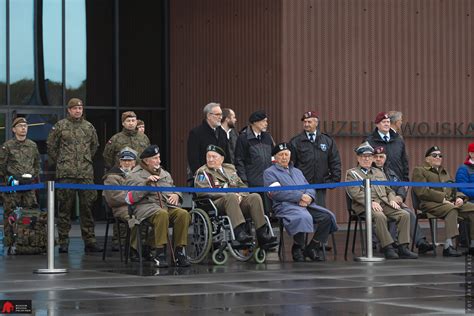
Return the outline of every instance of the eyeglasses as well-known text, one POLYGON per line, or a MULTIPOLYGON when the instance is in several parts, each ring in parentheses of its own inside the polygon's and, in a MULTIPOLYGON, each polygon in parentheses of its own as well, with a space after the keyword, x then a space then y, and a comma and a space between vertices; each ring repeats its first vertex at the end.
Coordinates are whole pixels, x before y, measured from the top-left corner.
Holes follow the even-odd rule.
POLYGON ((210 113, 210 114, 215 116, 217 117, 221 117, 224 115, 221 113, 210 113))
POLYGON ((443 156, 440 152, 440 154, 434 153, 429 155, 434 158, 443 158, 443 156))

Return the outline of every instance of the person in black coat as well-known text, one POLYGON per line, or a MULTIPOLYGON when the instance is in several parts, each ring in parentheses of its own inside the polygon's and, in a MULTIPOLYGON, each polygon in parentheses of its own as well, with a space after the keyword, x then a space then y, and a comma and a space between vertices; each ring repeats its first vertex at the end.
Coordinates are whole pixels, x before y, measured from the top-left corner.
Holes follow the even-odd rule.
MULTIPOLYGON (((332 183, 341 181, 341 162, 339 153, 336 145, 333 139, 328 135, 318 131, 319 117, 315 111, 307 111, 302 118, 304 131, 292 138, 290 142, 291 158, 296 168, 300 169, 303 173, 309 184, 324 183, 332 183)), ((325 201, 326 189, 316 190, 316 203, 321 206, 325 207, 325 201)))
POLYGON ((221 127, 222 110, 219 103, 210 103, 205 106, 203 110, 205 119, 202 122, 202 124, 192 129, 189 133, 187 144, 187 155, 189 171, 190 171, 189 178, 192 179, 196 170, 206 163, 206 149, 208 145, 212 144, 220 147, 224 149, 226 153, 226 163, 230 163, 230 156, 228 150, 228 141, 226 132, 221 127))
POLYGON ((390 167, 401 181, 409 182, 409 164, 404 141, 402 137, 392 129, 390 127, 390 119, 386 112, 379 112, 375 120, 376 128, 373 133, 369 135, 366 139, 373 148, 381 146, 384 147, 387 157, 387 161, 390 167))
POLYGON ((229 145, 228 147, 230 156, 231 163, 235 165, 235 149, 237 141, 238 135, 235 129, 235 125, 237 120, 235 113, 232 109, 228 108, 223 108, 223 115, 221 121, 221 126, 226 133, 229 145))

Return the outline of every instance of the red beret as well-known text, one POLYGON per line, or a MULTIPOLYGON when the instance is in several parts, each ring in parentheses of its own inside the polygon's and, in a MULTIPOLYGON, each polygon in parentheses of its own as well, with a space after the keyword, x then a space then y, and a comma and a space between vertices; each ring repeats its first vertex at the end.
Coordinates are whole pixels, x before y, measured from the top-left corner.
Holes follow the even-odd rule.
POLYGON ((385 119, 389 119, 389 117, 387 113, 385 112, 382 112, 378 113, 375 119, 375 123, 377 124, 381 122, 381 121, 385 119))
POLYGON ((471 142, 468 146, 468 152, 474 152, 474 141, 472 144, 471 142))
POLYGON ((304 121, 305 119, 312 118, 319 118, 317 113, 314 111, 309 111, 304 113, 301 119, 301 121, 304 121))
POLYGON ((379 147, 375 147, 374 150, 374 154, 385 154, 385 148, 382 146, 377 146, 379 147))

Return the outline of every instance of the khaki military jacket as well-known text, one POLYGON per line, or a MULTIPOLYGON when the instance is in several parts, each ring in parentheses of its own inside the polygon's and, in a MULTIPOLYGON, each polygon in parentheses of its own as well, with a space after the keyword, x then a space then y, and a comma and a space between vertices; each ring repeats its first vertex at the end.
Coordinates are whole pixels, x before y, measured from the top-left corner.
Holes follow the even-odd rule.
MULTIPOLYGON (((222 166, 224 172, 210 168, 206 165, 201 166, 196 172, 194 182, 194 186, 198 188, 248 188, 245 184, 237 174, 237 172, 233 164, 224 163, 222 166)), ((229 193, 197 193, 197 197, 208 197, 214 200, 223 197, 229 193)), ((248 193, 244 192, 239 195, 248 195, 248 193)))
MULTIPOLYGON (((441 210, 448 210, 456 207, 451 204, 442 203, 444 199, 451 202, 455 202, 456 198, 462 198, 466 202, 470 199, 459 191, 452 188, 424 187, 414 187, 413 189, 420 202, 420 208, 424 211, 441 210)), ((415 182, 436 182, 434 183, 453 181, 448 172, 442 166, 438 169, 431 167, 426 161, 423 166, 416 167, 413 171, 412 181, 415 182)), ((469 203, 465 203, 462 208, 462 211, 469 211, 474 210, 474 204, 469 203)))
MULTIPOLYGON (((112 210, 114 217, 125 218, 128 214, 128 205, 125 199, 128 191, 110 190, 104 190, 103 195, 107 203, 112 210)), ((126 176, 120 168, 116 167, 108 172, 104 177, 104 185, 109 185, 120 186, 125 185, 126 181, 126 176)))
MULTIPOLYGON (((155 213, 160 209, 174 208, 179 206, 168 204, 168 197, 173 193, 178 195, 182 204, 183 199, 181 192, 161 192, 139 191, 130 192, 132 198, 131 202, 135 209, 134 213, 138 220, 139 219, 147 218, 155 213)), ((159 173, 160 181, 149 183, 148 178, 151 174, 148 170, 144 169, 141 165, 137 165, 126 178, 126 186, 145 186, 168 187, 174 187, 174 182, 170 174, 164 169, 160 168, 159 173)))
POLYGON ((118 154, 123 148, 128 147, 136 151, 138 156, 142 153, 144 149, 150 145, 150 141, 146 135, 139 133, 138 134, 136 130, 132 131, 124 129, 122 131, 112 136, 110 140, 106 143, 103 154, 105 165, 106 167, 111 168, 115 165, 118 165, 118 154))
MULTIPOLYGON (((387 181, 385 174, 379 168, 370 168, 366 174, 360 166, 347 170, 345 181, 359 181, 365 179, 369 179, 372 181, 387 181)), ((395 200, 396 196, 394 192, 389 186, 371 185, 371 201, 379 203, 383 207, 386 205, 390 206, 389 203, 395 200)), ((347 187, 347 192, 352 200, 352 206, 354 211, 359 214, 365 211, 365 196, 364 187, 362 186, 357 186, 347 187)))
POLYGON ((70 117, 57 122, 50 132, 47 141, 48 155, 51 160, 56 163, 56 178, 60 179, 62 178, 85 179, 93 180, 93 158, 99 146, 98 138, 95 128, 91 123, 84 119, 75 120, 70 117))
POLYGON ((8 177, 11 176, 16 176, 18 180, 21 174, 30 174, 39 179, 40 163, 40 155, 36 143, 28 139, 20 141, 15 138, 5 142, 0 149, 0 176, 8 177))

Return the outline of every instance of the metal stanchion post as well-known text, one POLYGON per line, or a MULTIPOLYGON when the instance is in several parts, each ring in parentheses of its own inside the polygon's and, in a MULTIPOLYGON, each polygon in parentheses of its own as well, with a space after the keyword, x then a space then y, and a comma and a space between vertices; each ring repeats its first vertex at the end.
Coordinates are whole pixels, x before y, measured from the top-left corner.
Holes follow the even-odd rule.
POLYGON ((354 258, 355 261, 364 262, 381 262, 385 260, 385 258, 377 257, 373 257, 372 240, 372 219, 371 206, 372 202, 371 195, 370 179, 363 179, 364 186, 365 200, 365 206, 366 228, 366 232, 367 236, 366 237, 367 243, 366 247, 367 257, 358 257, 354 258))
POLYGON ((41 274, 51 274, 68 273, 67 269, 62 268, 60 269, 54 269, 54 244, 55 238, 54 215, 54 207, 55 203, 54 196, 54 181, 47 181, 47 192, 48 212, 47 216, 48 232, 47 257, 48 255, 48 268, 44 269, 38 269, 34 270, 34 273, 41 274))

